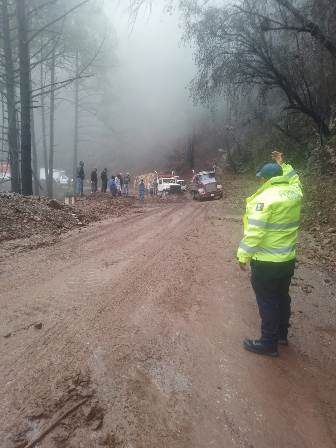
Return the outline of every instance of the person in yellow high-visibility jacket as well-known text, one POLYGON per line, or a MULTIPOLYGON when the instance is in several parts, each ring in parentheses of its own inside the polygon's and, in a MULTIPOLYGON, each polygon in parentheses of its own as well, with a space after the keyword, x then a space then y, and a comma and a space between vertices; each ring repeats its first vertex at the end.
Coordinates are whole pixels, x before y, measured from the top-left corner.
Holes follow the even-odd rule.
POLYGON ((278 356, 278 344, 288 345, 288 333, 291 299, 289 293, 289 289, 295 266, 296 254, 296 246, 300 221, 301 208, 303 196, 299 177, 290 165, 284 164, 282 154, 276 151, 271 154, 275 163, 266 164, 257 174, 263 183, 256 193, 246 200, 246 213, 244 219, 244 236, 239 246, 237 257, 242 270, 246 270, 247 262, 251 265, 251 282, 255 292, 261 320, 261 336, 259 340, 245 339, 244 348, 250 351, 271 356, 278 356))

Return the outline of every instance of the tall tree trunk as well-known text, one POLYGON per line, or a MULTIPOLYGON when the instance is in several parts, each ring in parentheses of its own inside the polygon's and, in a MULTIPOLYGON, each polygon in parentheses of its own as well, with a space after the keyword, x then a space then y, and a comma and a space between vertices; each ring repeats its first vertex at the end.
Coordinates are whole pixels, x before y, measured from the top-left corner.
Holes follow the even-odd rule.
POLYGON ((75 187, 76 181, 78 161, 78 151, 79 129, 79 51, 77 48, 76 53, 76 66, 75 95, 74 104, 75 104, 74 127, 74 142, 73 165, 73 173, 74 185, 75 187))
POLYGON ((53 180, 54 158, 54 136, 55 114, 55 80, 56 50, 54 47, 51 62, 51 81, 50 104, 50 123, 49 132, 50 130, 49 139, 49 153, 48 186, 48 195, 51 199, 53 196, 53 180))
POLYGON ((36 141, 35 126, 34 111, 32 107, 31 112, 31 131, 32 147, 33 163, 33 167, 34 189, 34 194, 39 197, 40 191, 39 170, 38 158, 37 153, 37 146, 36 141))
POLYGON ((4 50, 6 91, 8 120, 8 137, 9 153, 11 172, 11 190, 14 192, 21 192, 19 158, 19 148, 17 144, 17 126, 15 104, 15 100, 14 69, 12 49, 8 5, 8 0, 2 0, 2 25, 4 50))
MULTIPOLYGON (((32 97, 31 99, 31 133, 32 155, 32 164, 33 170, 32 168, 34 183, 33 181, 33 185, 34 189, 33 190, 35 195, 38 196, 39 194, 40 186, 39 179, 38 164, 38 160, 36 142, 35 126, 34 111, 32 97)), ((32 92, 32 87, 31 72, 30 75, 30 92, 32 92)))
MULTIPOLYGON (((47 136, 46 122, 45 109, 45 96, 43 87, 44 83, 44 65, 45 64, 41 63, 40 68, 40 72, 41 94, 41 122, 42 134, 43 156, 45 175, 46 186, 47 184, 48 186, 48 159, 47 136)), ((43 52, 41 52, 41 61, 43 58, 43 52)))
MULTIPOLYGON (((35 114, 33 104, 32 91, 33 89, 32 74, 30 70, 30 84, 31 100, 30 98, 31 104, 31 133, 32 155, 32 160, 33 182, 33 187, 34 195, 39 196, 40 194, 40 176, 38 159, 37 150, 36 136, 35 127, 35 114)), ((32 17, 31 16, 29 26, 32 27, 33 25, 32 17)))
POLYGON ((28 36, 27 29, 26 0, 15 0, 16 4, 16 10, 18 33, 19 66, 20 80, 21 123, 21 166, 22 188, 22 193, 25 195, 33 195, 32 180, 31 155, 31 103, 30 80, 30 60, 28 36))

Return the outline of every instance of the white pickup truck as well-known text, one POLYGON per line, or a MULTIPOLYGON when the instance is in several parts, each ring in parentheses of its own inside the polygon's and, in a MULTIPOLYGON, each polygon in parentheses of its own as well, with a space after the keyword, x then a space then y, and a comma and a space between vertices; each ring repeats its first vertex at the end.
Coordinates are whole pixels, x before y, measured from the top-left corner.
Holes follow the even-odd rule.
POLYGON ((172 175, 160 174, 159 174, 157 178, 157 190, 158 194, 167 193, 180 193, 181 191, 181 185, 178 181, 176 177, 172 175))

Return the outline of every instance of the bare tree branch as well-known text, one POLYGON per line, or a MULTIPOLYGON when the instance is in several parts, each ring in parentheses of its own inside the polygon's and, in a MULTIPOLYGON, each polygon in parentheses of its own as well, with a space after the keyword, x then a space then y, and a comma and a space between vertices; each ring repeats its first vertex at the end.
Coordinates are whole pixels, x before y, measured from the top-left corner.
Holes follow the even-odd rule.
POLYGON ((318 25, 318 24, 313 22, 309 20, 301 13, 299 9, 295 7, 291 1, 287 0, 274 0, 292 14, 295 19, 302 25, 302 29, 304 29, 322 45, 327 49, 334 58, 336 58, 336 45, 326 36, 318 25))
POLYGON ((72 8, 63 14, 52 21, 48 23, 31 35, 28 41, 28 43, 29 43, 37 37, 37 36, 50 27, 62 20, 70 14, 76 10, 80 8, 91 1, 92 0, 83 0, 72 8))

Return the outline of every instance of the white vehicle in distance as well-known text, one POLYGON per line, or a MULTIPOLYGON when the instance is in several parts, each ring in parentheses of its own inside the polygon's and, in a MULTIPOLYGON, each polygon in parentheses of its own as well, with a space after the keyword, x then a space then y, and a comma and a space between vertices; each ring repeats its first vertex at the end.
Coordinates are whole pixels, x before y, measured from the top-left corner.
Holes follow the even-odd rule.
POLYGON ((59 179, 59 183, 62 185, 68 185, 70 182, 70 178, 64 174, 60 176, 59 179))
POLYGON ((181 191, 181 186, 174 175, 164 174, 159 174, 158 177, 157 181, 158 187, 158 194, 167 193, 180 193, 181 191))
MULTIPOLYGON (((53 171, 53 180, 57 183, 62 184, 60 185, 65 185, 69 184, 70 179, 66 174, 65 170, 61 170, 55 169, 53 171)), ((46 172, 45 168, 41 168, 40 171, 40 180, 45 181, 46 181, 46 172)))
POLYGON ((6 163, 0 163, 0 182, 2 183, 7 182, 11 180, 11 171, 10 164, 5 162, 6 163))

